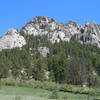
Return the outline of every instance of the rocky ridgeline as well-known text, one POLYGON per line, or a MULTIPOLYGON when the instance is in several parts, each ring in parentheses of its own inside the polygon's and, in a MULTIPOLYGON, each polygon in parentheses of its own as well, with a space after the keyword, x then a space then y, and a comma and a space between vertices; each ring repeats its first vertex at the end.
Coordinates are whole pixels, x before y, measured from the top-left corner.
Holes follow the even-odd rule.
POLYGON ((80 27, 79 25, 73 22, 71 22, 67 24, 62 24, 55 21, 53 21, 55 20, 44 16, 39 16, 37 17, 36 18, 32 20, 23 27, 22 30, 23 30, 25 34, 29 34, 30 35, 32 34, 36 36, 37 35, 47 35, 48 37, 48 41, 49 39, 52 43, 59 42, 61 41, 59 40, 66 41, 70 41, 71 37, 75 34, 78 34, 79 32, 78 28, 80 27))
MULTIPOLYGON (((38 35, 42 36, 43 35, 47 35, 49 41, 53 43, 63 41, 67 41, 69 42, 70 40, 80 42, 82 44, 92 44, 97 46, 100 47, 100 25, 98 25, 95 23, 89 22, 91 23, 87 23, 83 26, 80 25, 75 22, 72 22, 72 21, 66 24, 59 23, 54 20, 54 19, 43 16, 39 16, 33 19, 24 26, 24 27, 20 30, 24 32, 24 34, 32 35, 36 36, 38 35)), ((5 35, 0 38, 0 50, 4 49, 8 49, 16 47, 21 47, 26 44, 26 39, 25 41, 24 37, 19 34, 20 32, 16 30, 12 29, 13 30, 9 30, 5 35)))

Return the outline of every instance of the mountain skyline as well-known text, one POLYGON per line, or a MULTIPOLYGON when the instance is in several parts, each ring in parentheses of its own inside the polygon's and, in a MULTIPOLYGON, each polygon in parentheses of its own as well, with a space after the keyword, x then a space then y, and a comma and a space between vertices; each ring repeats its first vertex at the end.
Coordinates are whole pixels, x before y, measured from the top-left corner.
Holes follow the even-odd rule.
POLYGON ((83 26, 78 24, 78 23, 71 21, 70 22, 66 24, 60 23, 56 21, 52 18, 50 18, 46 16, 38 16, 34 18, 25 24, 20 30, 14 29, 9 29, 0 39, 0 51, 4 49, 10 49, 18 47, 20 48, 27 44, 27 40, 24 38, 29 36, 32 37, 33 35, 33 38, 36 37, 40 36, 40 38, 44 36, 46 36, 48 42, 51 42, 52 44, 61 42, 62 41, 71 42, 71 41, 75 42, 79 42, 81 44, 86 44, 86 45, 90 44, 100 48, 100 25, 97 24, 92 22, 85 23, 85 25, 83 26))
POLYGON ((31 0, 30 1, 24 0, 14 0, 5 1, 7 0, 2 0, 0 4, 0 10, 1 14, 0 19, 0 36, 1 36, 10 28, 20 29, 23 25, 24 25, 30 20, 36 16, 41 16, 39 15, 46 16, 53 18, 57 21, 59 22, 66 23, 71 20, 76 22, 80 24, 84 24, 86 22, 93 22, 100 23, 99 17, 100 17, 99 13, 98 13, 100 8, 99 3, 100 5, 100 1, 98 0, 93 1, 89 0, 88 1, 86 0, 67 0, 58 1, 56 0, 47 0, 49 1, 43 0, 42 1, 40 0, 35 1, 31 0))

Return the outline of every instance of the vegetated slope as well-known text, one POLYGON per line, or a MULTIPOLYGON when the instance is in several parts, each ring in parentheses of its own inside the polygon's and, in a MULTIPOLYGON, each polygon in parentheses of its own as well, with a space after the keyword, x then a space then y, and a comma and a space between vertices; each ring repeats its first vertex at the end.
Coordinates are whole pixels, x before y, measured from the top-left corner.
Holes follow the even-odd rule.
POLYGON ((82 26, 74 22, 70 22, 66 24, 59 23, 50 18, 42 16, 38 16, 25 25, 21 30, 11 30, 7 32, 4 36, 0 38, 0 51, 1 49, 0 56, 0 71, 1 77, 14 78, 12 79, 23 80, 28 80, 32 79, 42 81, 54 81, 60 83, 67 83, 79 85, 93 85, 98 84, 98 80, 97 80, 100 74, 100 67, 99 69, 100 63, 100 48, 99 50, 100 44, 100 26, 94 23, 88 23, 84 25, 86 26, 82 26))

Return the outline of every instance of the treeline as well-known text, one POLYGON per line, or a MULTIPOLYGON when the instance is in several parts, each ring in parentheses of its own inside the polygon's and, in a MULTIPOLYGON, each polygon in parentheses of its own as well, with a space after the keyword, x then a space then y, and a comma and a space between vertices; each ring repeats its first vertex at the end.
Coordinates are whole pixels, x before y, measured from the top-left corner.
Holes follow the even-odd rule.
POLYGON ((2 50, 0 53, 0 77, 3 78, 11 78, 17 80, 23 81, 32 79, 42 81, 53 81, 59 83, 64 83, 80 85, 94 85, 99 81, 97 80, 100 75, 100 49, 97 48, 97 47, 89 45, 82 45, 78 43, 74 42, 65 42, 61 41, 60 43, 55 43, 53 44, 47 40, 47 36, 30 36, 24 35, 25 39, 27 40, 27 44, 21 48, 17 48, 6 50, 2 50), (39 53, 38 48, 38 47, 48 47, 50 52, 47 56, 48 57, 44 57, 39 53))

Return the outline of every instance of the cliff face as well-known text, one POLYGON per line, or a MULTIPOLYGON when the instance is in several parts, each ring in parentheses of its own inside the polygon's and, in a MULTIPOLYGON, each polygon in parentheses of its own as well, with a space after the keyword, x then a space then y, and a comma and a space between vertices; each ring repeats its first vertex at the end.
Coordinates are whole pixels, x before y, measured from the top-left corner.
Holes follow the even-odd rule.
POLYGON ((7 31, 4 36, 0 38, 0 50, 5 49, 9 49, 17 47, 21 47, 26 44, 26 41, 23 36, 20 35, 18 31, 14 29, 10 29, 9 31, 8 29, 8 33, 7 31))
POLYGON ((73 37, 73 39, 83 44, 90 44, 95 45, 99 47, 100 47, 100 32, 99 25, 98 25, 94 23, 86 23, 84 27, 80 28, 80 34, 75 34, 73 37))
POLYGON ((32 20, 23 27, 22 29, 25 33, 26 34, 32 35, 32 34, 36 36, 37 35, 47 35, 48 37, 48 41, 49 39, 52 43, 56 42, 60 42, 60 40, 65 41, 70 41, 71 37, 75 34, 78 34, 79 32, 78 28, 80 27, 79 25, 73 22, 71 22, 65 25, 66 24, 62 24, 57 22, 50 18, 42 16, 40 16, 36 17, 36 18, 32 20))
MULTIPOLYGON (((32 35, 36 36, 38 35, 42 36, 43 35, 47 35, 48 40, 53 43, 62 41, 66 41, 69 42, 70 40, 80 42, 82 44, 90 44, 95 45, 99 47, 100 47, 100 25, 98 25, 95 23, 89 22, 91 23, 87 23, 83 26, 80 25, 75 22, 70 22, 66 24, 59 23, 54 20, 54 19, 43 16, 39 16, 33 19, 24 26, 24 27, 20 30, 24 32, 24 34, 28 35, 32 35)), ((0 50, 4 49, 8 49, 16 47, 21 47, 26 44, 26 41, 23 36, 20 35, 20 31, 19 33, 18 31, 13 29, 14 30, 9 30, 5 35, 0 38, 0 50)))
POLYGON ((44 35, 44 34, 48 36, 48 41, 49 39, 52 43, 56 42, 60 42, 60 40, 65 41, 67 41, 74 40, 83 44, 83 43, 86 44, 92 44, 97 46, 100 47, 100 25, 98 25, 95 23, 89 22, 91 23, 87 23, 83 26, 80 25, 75 22, 70 22, 66 24, 59 23, 50 18, 43 16, 39 16, 37 17, 29 22, 29 23, 26 24, 22 29, 25 33, 26 34, 32 35, 30 34, 32 34, 36 36, 37 35, 44 35))

